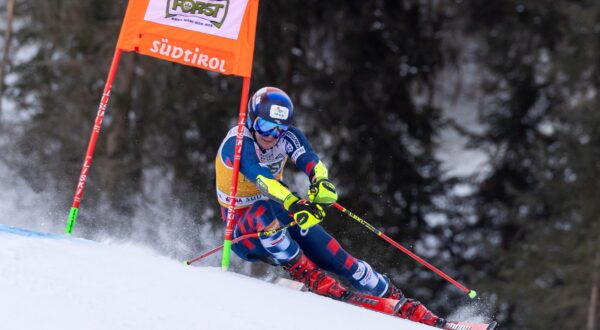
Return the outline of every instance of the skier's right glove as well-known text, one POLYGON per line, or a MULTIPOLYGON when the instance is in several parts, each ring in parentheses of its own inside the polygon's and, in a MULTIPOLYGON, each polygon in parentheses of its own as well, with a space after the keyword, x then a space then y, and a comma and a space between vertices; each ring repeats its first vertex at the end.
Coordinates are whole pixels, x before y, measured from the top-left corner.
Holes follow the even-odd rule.
POLYGON ((325 212, 321 206, 302 199, 292 194, 291 194, 284 200, 284 207, 287 211, 291 213, 294 219, 298 224, 301 229, 308 229, 318 224, 324 220, 325 216, 325 212))

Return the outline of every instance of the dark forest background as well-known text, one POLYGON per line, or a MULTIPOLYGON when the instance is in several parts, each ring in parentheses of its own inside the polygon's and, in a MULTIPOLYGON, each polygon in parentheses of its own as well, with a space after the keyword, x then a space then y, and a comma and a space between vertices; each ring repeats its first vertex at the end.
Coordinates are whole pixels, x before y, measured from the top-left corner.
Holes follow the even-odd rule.
MULTIPOLYGON (((298 109, 297 126, 303 129, 323 159, 341 193, 340 203, 386 232, 392 238, 414 250, 459 281, 479 291, 483 300, 469 304, 499 321, 504 329, 600 329, 598 294, 600 263, 600 113, 597 109, 600 84, 600 2, 565 0, 455 0, 287 1, 262 0, 260 8, 251 91, 270 84, 288 91, 298 109), (446 146, 447 131, 458 132, 469 148, 486 154, 487 164, 468 175, 457 175, 447 169, 436 154, 446 146), (444 100, 444 89, 464 93, 454 80, 443 79, 449 74, 476 82, 469 85, 481 97, 471 112, 476 112, 477 128, 465 125, 459 116, 450 116, 452 102, 444 100), (466 70, 465 57, 476 70, 466 70)), ((194 220, 194 226, 211 228, 218 242, 221 231, 214 193, 213 160, 223 136, 236 121, 242 79, 219 75, 134 54, 123 56, 83 199, 78 225, 85 229, 80 236, 99 230, 126 238, 133 230, 136 213, 150 209, 168 223, 170 208, 185 210, 194 220)), ((55 191, 66 219, 127 1, 1 0, 0 5, 2 48, 0 91, 6 102, 0 112, 0 160, 19 173, 35 191, 55 191)), ((350 251, 388 273, 407 293, 443 315, 469 303, 462 293, 358 225, 331 210, 325 225, 350 251)), ((298 181, 289 168, 287 181, 298 181)))

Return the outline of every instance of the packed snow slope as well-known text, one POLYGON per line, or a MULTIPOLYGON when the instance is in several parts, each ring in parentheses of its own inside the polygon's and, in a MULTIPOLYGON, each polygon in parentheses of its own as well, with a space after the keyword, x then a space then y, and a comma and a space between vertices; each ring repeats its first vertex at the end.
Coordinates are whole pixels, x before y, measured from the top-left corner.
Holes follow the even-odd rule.
POLYGON ((180 261, 167 258, 145 247, 87 240, 52 234, 47 234, 0 225, 0 329, 112 329, 148 329, 307 330, 330 329, 359 330, 371 329, 384 330, 431 330, 432 328, 346 304, 305 292, 296 291, 231 272, 223 272, 219 268, 187 266, 180 261))

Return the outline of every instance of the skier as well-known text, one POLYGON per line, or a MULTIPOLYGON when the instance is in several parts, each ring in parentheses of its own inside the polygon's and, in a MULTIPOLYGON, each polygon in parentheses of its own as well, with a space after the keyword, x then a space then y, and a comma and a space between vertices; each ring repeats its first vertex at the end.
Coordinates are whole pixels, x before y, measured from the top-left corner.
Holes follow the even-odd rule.
MULTIPOLYGON (((264 87, 253 95, 248 104, 248 118, 244 131, 238 188, 236 199, 234 238, 250 233, 274 229, 296 220, 298 225, 273 235, 244 240, 233 245, 232 249, 239 257, 250 262, 261 261, 284 268, 294 280, 305 283, 311 292, 344 301, 353 293, 324 271, 332 273, 348 281, 356 291, 372 296, 396 299, 402 303, 398 314, 403 318, 441 328, 446 324, 445 320, 435 315, 417 301, 408 298, 385 276, 375 271, 367 262, 355 258, 342 248, 338 242, 318 224, 325 219, 325 212, 322 206, 334 203, 338 197, 334 184, 328 178, 328 170, 318 157, 302 132, 293 126, 294 108, 292 102, 286 93, 275 87, 264 87), (285 164, 288 158, 309 177, 311 184, 306 201, 289 190, 281 181, 285 164)), ((237 126, 230 130, 220 146, 216 160, 216 188, 223 221, 227 220, 228 206, 231 198, 228 194, 231 182, 237 126)))

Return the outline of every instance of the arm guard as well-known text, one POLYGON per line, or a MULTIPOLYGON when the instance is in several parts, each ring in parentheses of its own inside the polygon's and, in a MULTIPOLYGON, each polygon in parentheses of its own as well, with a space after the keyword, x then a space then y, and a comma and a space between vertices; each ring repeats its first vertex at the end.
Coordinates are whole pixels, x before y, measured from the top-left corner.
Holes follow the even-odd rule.
POLYGON ((315 166, 313 170, 312 182, 315 182, 320 179, 328 179, 328 171, 322 161, 319 161, 315 166))
POLYGON ((261 175, 257 176, 256 183, 260 191, 268 196, 272 199, 284 205, 286 211, 289 207, 289 206, 299 199, 292 193, 281 183, 277 180, 268 178, 261 175))

